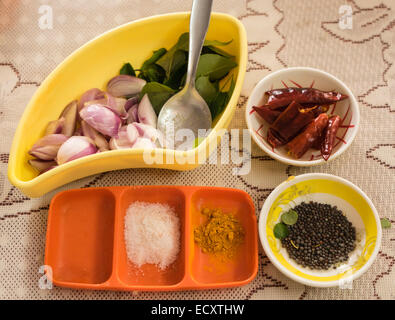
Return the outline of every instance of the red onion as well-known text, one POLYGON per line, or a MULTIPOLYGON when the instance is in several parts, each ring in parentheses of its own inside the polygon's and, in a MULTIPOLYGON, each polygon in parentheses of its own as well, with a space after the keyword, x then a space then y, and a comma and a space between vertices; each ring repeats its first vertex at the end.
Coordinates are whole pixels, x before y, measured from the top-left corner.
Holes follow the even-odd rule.
POLYGON ((99 104, 105 106, 107 104, 107 100, 106 98, 102 98, 100 99, 92 100, 84 103, 84 106, 92 105, 93 104, 99 104))
POLYGON ((147 94, 145 94, 141 100, 138 107, 138 116, 139 122, 146 124, 155 128, 157 127, 157 116, 154 110, 147 94))
POLYGON ((45 135, 54 134, 58 134, 62 133, 63 127, 64 127, 65 119, 64 117, 61 117, 57 120, 55 120, 48 123, 45 133, 45 135))
POLYGON ((117 97, 129 97, 138 94, 142 89, 146 83, 146 81, 142 79, 135 77, 127 75, 118 75, 113 78, 108 82, 107 86, 107 90, 112 96, 117 97))
POLYGON ((136 128, 139 134, 139 137, 143 137, 148 139, 154 142, 158 139, 160 139, 160 133, 158 130, 151 126, 141 123, 133 123, 132 126, 133 124, 136 128))
POLYGON ((58 164, 60 165, 67 162, 89 155, 93 154, 97 152, 97 147, 96 149, 94 142, 90 138, 82 136, 72 136, 65 142, 61 146, 58 151, 56 159, 58 164))
POLYGON ((60 147, 68 138, 68 137, 62 134, 51 134, 46 136, 45 136, 36 142, 33 146, 29 152, 29 154, 39 159, 44 160, 54 160, 60 147))
POLYGON ((135 142, 139 136, 139 133, 137 129, 133 124, 130 124, 126 126, 127 135, 130 143, 132 144, 135 143, 135 142))
POLYGON ((54 161, 47 161, 36 159, 32 159, 28 161, 29 164, 38 171, 39 171, 40 174, 45 172, 57 166, 57 163, 54 161))
POLYGON ((80 126, 76 126, 76 128, 74 132, 73 136, 81 136, 83 135, 81 126, 79 125, 80 126))
POLYGON ((139 101, 138 97, 136 95, 135 97, 129 98, 126 102, 124 107, 127 112, 133 107, 133 106, 138 105, 139 101))
POLYGON ((87 137, 94 141, 94 142, 100 151, 105 151, 109 150, 109 146, 107 141, 104 136, 97 131, 93 128, 86 122, 82 120, 81 122, 81 126, 82 134, 87 137))
POLYGON ((86 103, 93 100, 97 100, 103 98, 103 93, 100 89, 96 88, 92 88, 84 93, 81 97, 78 104, 78 111, 79 111, 85 106, 85 102, 86 103))
POLYGON ((138 104, 134 104, 128 111, 128 115, 127 122, 129 124, 135 122, 139 122, 138 113, 138 104))
POLYGON ((77 117, 77 108, 78 104, 76 100, 74 100, 66 106, 62 113, 61 112, 60 118, 64 118, 65 119, 64 124, 62 130, 62 134, 66 135, 67 136, 72 136, 75 130, 77 117))
POLYGON ((136 141, 133 146, 133 148, 144 149, 152 149, 156 148, 156 146, 152 141, 152 140, 146 138, 140 137, 136 140, 136 141))
POLYGON ((121 121, 120 117, 116 115, 113 111, 106 107, 101 105, 94 104, 86 106, 80 111, 80 115, 82 119, 88 123, 88 124, 99 132, 107 136, 113 137, 117 135, 119 130, 121 126, 121 121))
POLYGON ((118 115, 121 119, 125 119, 129 116, 125 109, 126 99, 122 98, 117 98, 108 93, 105 93, 105 95, 106 101, 105 106, 110 109, 118 115))
POLYGON ((125 149, 132 148, 133 145, 138 137, 138 133, 136 128, 132 125, 127 125, 129 126, 124 126, 120 128, 117 139, 116 137, 111 138, 110 142, 109 144, 111 149, 115 150, 116 149, 125 149))

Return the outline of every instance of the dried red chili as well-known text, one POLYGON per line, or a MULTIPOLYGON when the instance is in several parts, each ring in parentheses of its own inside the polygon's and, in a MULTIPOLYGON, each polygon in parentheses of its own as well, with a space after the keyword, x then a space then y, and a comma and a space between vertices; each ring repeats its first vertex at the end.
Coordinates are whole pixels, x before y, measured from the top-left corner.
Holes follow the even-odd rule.
POLYGON ((302 157, 305 152, 314 145, 315 141, 319 138, 326 127, 328 122, 328 116, 326 113, 322 113, 316 118, 297 136, 287 144, 290 154, 296 158, 302 157))
POLYGON ((276 148, 278 147, 286 144, 286 140, 285 142, 281 137, 280 138, 277 134, 272 128, 269 128, 267 134, 267 140, 270 145, 274 148, 276 148))
POLYGON ((299 103, 293 101, 278 117, 274 123, 273 122, 272 128, 284 141, 288 141, 292 138, 303 128, 308 124, 313 121, 314 117, 312 112, 303 112, 304 109, 302 107, 299 103))
POLYGON ((270 124, 274 123, 274 122, 278 117, 281 114, 282 110, 272 110, 269 106, 263 105, 261 106, 254 106, 252 107, 264 120, 270 124))
POLYGON ((267 106, 268 104, 272 109, 276 109, 283 106, 289 105, 293 101, 303 104, 324 105, 329 104, 346 99, 348 96, 337 92, 331 91, 323 91, 313 88, 308 88, 288 87, 290 88, 273 89, 264 93, 268 96, 267 106))
POLYGON ((329 118, 327 127, 323 135, 323 141, 321 147, 321 153, 324 160, 327 161, 329 158, 332 152, 333 147, 337 132, 339 128, 341 122, 341 118, 337 115, 334 115, 329 118))

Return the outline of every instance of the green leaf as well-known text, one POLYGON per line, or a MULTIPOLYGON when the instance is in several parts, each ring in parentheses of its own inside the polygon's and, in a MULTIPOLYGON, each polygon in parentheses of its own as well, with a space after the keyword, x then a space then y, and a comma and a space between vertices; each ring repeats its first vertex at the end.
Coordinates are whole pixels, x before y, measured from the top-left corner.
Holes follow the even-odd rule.
POLYGON ((213 120, 223 111, 226 106, 228 98, 227 92, 224 92, 218 91, 215 97, 209 106, 213 120))
POLYGON ((230 59, 224 57, 217 54, 203 54, 200 58, 197 69, 196 77, 205 76, 209 76, 211 82, 212 81, 219 80, 226 76, 230 70, 237 66, 237 63, 230 59))
POLYGON ((188 51, 189 47, 189 33, 187 32, 182 34, 181 34, 177 42, 174 47, 177 49, 183 50, 184 51, 188 51))
POLYGON ((225 46, 229 44, 234 40, 232 39, 228 41, 225 41, 221 42, 223 41, 213 40, 205 40, 204 42, 204 46, 225 46))
POLYGON ((163 68, 165 70, 167 79, 170 79, 172 74, 176 72, 185 65, 187 64, 187 60, 185 52, 181 50, 176 49, 174 50, 173 48, 170 50, 157 61, 157 64, 163 68))
POLYGON ((135 70, 134 69, 130 63, 125 63, 120 70, 120 75, 125 75, 136 76, 135 70))
POLYGON ((296 211, 291 209, 287 212, 283 214, 282 213, 281 220, 282 222, 287 225, 293 225, 297 222, 298 218, 298 215, 296 211))
POLYGON ((214 84, 210 82, 209 77, 207 76, 198 77, 195 83, 196 88, 199 93, 206 102, 209 107, 210 105, 215 98, 217 94, 217 90, 214 84))
POLYGON ((164 81, 166 74, 165 76, 165 71, 159 66, 155 64, 151 64, 142 69, 139 75, 139 77, 147 81, 148 82, 158 82, 160 83, 164 81))
POLYGON ((211 46, 204 46, 202 50, 202 54, 218 54, 225 57, 230 58, 234 58, 234 56, 219 48, 209 45, 211 46))
POLYGON ((184 47, 188 48, 189 34, 185 33, 181 34, 176 44, 170 49, 162 56, 155 62, 159 65, 165 70, 167 79, 170 79, 170 75, 180 69, 183 65, 187 63, 187 59, 184 47))
POLYGON ((391 228, 391 222, 386 218, 382 218, 380 219, 382 228, 385 229, 391 228))
MULTIPOLYGON (((167 51, 164 48, 154 51, 151 57, 144 62, 140 70, 139 77, 145 79, 147 83, 140 94, 140 98, 147 93, 152 104, 158 115, 164 103, 185 84, 187 68, 189 44, 189 33, 182 33, 178 39, 176 44, 167 51)), ((209 106, 213 119, 223 111, 229 101, 234 88, 234 84, 233 77, 230 89, 226 92, 222 92, 219 88, 219 80, 226 76, 230 70, 238 65, 231 58, 233 57, 217 47, 228 45, 232 40, 225 42, 214 40, 205 40, 204 44, 203 53, 200 58, 197 72, 196 87, 209 106)))
POLYGON ((162 48, 152 52, 154 53, 152 55, 152 56, 144 62, 141 68, 142 70, 145 68, 146 68, 152 64, 156 63, 165 53, 166 55, 167 50, 164 48, 162 48))
POLYGON ((217 92, 216 96, 214 98, 209 105, 213 121, 218 115, 220 115, 221 114, 228 104, 234 90, 235 84, 233 77, 231 79, 231 83, 227 92, 222 91, 227 84, 229 80, 229 78, 226 82, 222 87, 223 88, 219 89, 219 81, 217 81, 212 85, 216 88, 217 92))
POLYGON ((158 65, 154 63, 161 58, 167 51, 165 48, 161 48, 161 49, 154 51, 151 57, 144 62, 140 70, 139 78, 141 78, 149 82, 163 82, 165 78, 165 71, 158 65))
POLYGON ((171 87, 172 89, 177 90, 181 89, 185 83, 187 67, 187 64, 186 64, 180 68, 176 71, 171 73, 170 78, 165 79, 163 83, 164 84, 167 86, 171 87))
POLYGON ((140 99, 146 94, 148 94, 148 96, 153 107, 157 115, 158 115, 161 109, 164 104, 175 92, 173 89, 157 82, 148 82, 143 88, 140 94, 140 99))
MULTIPOLYGON (((186 51, 189 51, 189 33, 187 32, 188 33, 184 33, 180 36, 176 45, 178 49, 186 51)), ((225 46, 229 44, 234 40, 232 38, 231 40, 222 42, 223 41, 213 40, 205 40, 203 46, 203 47, 216 46, 225 46)))
POLYGON ((273 229, 274 235, 277 239, 283 239, 287 237, 289 233, 288 227, 283 223, 277 223, 273 229))
POLYGON ((231 98, 232 95, 235 87, 236 82, 234 80, 232 75, 232 78, 230 86, 227 92, 227 100, 226 104, 228 103, 231 98))
MULTIPOLYGON (((173 47, 157 60, 157 64, 161 66, 165 70, 167 78, 170 79, 172 73, 175 72, 185 64, 187 63, 187 57, 186 53, 189 49, 189 33, 182 33, 177 42, 173 47)), ((230 55, 220 49, 214 46, 223 46, 227 45, 234 40, 223 42, 216 40, 205 40, 204 47, 210 48, 211 52, 213 52, 218 55, 218 54, 228 58, 231 57, 230 55)))

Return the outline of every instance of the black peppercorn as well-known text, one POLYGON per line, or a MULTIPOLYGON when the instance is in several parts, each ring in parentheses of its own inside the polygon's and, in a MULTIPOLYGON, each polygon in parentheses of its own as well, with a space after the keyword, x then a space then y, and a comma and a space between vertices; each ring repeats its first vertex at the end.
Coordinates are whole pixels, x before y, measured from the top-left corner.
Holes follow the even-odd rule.
POLYGON ((298 221, 293 225, 288 227, 289 231, 289 235, 280 241, 286 249, 290 257, 302 266, 320 270, 327 270, 335 267, 334 265, 347 261, 351 252, 356 248, 356 231, 351 222, 347 220, 346 216, 335 206, 333 207, 328 204, 322 204, 315 202, 307 203, 303 202, 292 209, 298 213, 298 221))

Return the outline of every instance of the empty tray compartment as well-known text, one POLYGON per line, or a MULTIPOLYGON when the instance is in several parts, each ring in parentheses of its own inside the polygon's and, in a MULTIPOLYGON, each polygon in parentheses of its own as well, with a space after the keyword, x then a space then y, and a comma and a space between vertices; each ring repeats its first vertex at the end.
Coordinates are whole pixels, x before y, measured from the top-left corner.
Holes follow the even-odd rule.
POLYGON ((221 188, 210 188, 204 187, 193 193, 191 201, 190 210, 191 235, 189 243, 191 255, 190 264, 191 276, 198 284, 208 287, 226 287, 246 284, 253 279, 256 275, 258 267, 257 230, 257 220, 253 203, 249 195, 243 191, 235 189, 221 188), (219 209, 224 213, 231 214, 239 220, 245 231, 244 241, 237 250, 234 256, 230 258, 225 258, 209 253, 204 253, 194 240, 193 232, 195 228, 207 222, 207 217, 201 214, 203 208, 214 209, 219 209))
POLYGON ((115 197, 109 190, 98 188, 72 190, 59 193, 52 200, 49 212, 45 261, 52 269, 54 284, 72 286, 72 284, 100 284, 106 282, 110 277, 112 272, 115 207, 115 197))
POLYGON ((183 192, 176 187, 168 186, 142 186, 140 187, 134 187, 126 188, 121 195, 120 200, 120 204, 116 226, 116 261, 117 275, 119 279, 126 287, 143 289, 168 290, 170 286, 175 286, 183 280, 185 273, 185 196, 183 192), (166 204, 174 209, 180 220, 180 250, 178 256, 174 262, 166 268, 162 270, 157 265, 151 264, 144 264, 139 267, 133 263, 128 259, 125 240, 125 218, 127 209, 135 201, 142 202, 166 204))

